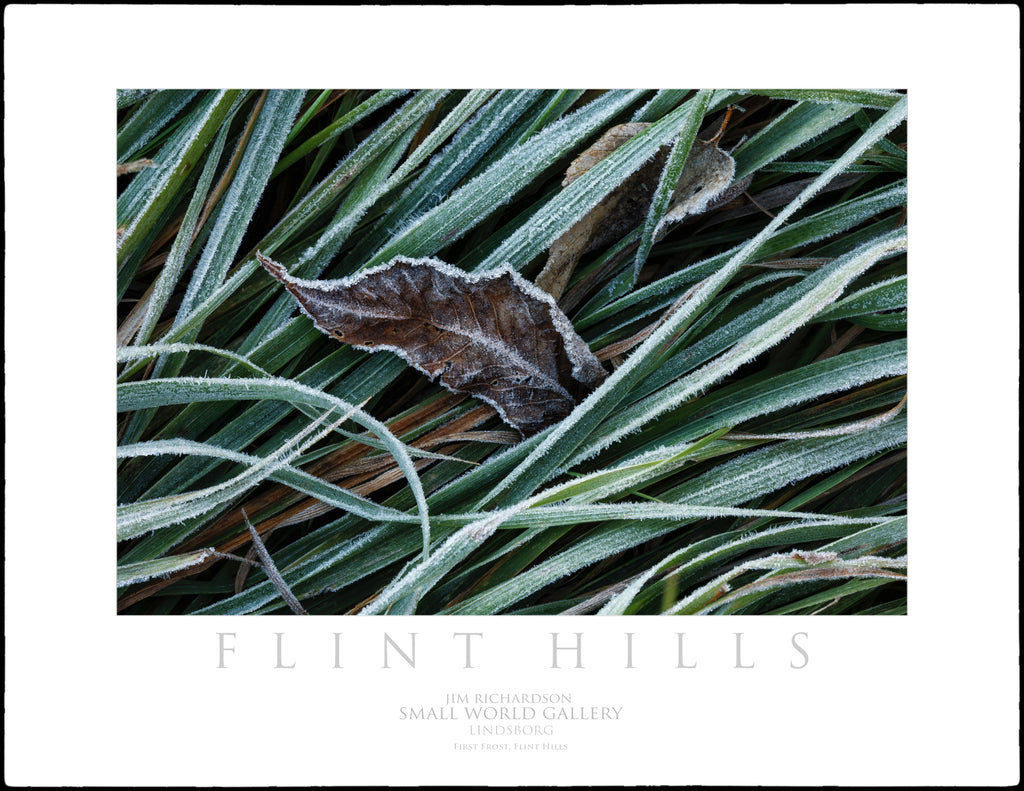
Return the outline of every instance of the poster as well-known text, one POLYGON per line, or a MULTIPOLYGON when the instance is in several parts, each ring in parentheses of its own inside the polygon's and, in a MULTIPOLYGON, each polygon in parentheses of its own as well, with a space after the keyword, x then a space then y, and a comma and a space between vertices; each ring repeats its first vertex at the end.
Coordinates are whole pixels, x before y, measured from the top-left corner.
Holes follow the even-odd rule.
POLYGON ((537 10, 400 8, 155 10, 143 7, 30 9, 7 8, 7 503, 7 783, 14 785, 65 784, 201 785, 642 784, 1013 784, 1017 762, 1016 451, 1016 182, 1019 166, 1017 9, 892 9, 893 48, 863 60, 858 24, 873 30, 883 6, 811 10, 751 7, 725 26, 721 9, 702 7, 537 10), (911 356, 916 419, 910 425, 911 568, 908 615, 867 618, 802 616, 709 618, 551 616, 239 617, 116 617, 111 583, 115 558, 107 542, 115 501, 108 414, 115 397, 108 370, 111 322, 91 306, 109 304, 109 158, 96 152, 113 151, 110 95, 132 85, 305 87, 315 66, 341 68, 347 84, 552 87, 551 52, 560 63, 557 85, 616 87, 768 83, 796 86, 899 86, 911 97, 911 356), (412 57, 380 59, 378 40, 317 54, 276 41, 315 22, 325 31, 388 29, 388 44, 412 57), (513 68, 495 52, 497 41, 536 40, 537 62, 513 68), (177 49, 182 25, 207 32, 212 61, 177 49), (60 425, 70 451, 57 462, 39 433, 42 425, 60 425), (959 526, 991 531, 976 560, 965 556, 959 526), (971 96, 970 135, 947 118, 953 97, 971 96), (55 213, 54 172, 82 211, 55 213), (948 307, 954 298, 973 319, 968 332, 950 326, 948 307), (410 43, 425 28, 450 44, 418 53, 410 43), (62 349, 45 375, 62 383, 41 387, 40 348, 62 349), (944 29, 976 55, 951 64, 944 29), (636 27, 637 42, 596 46, 624 25, 636 27), (33 280, 43 257, 57 270, 43 290, 33 280), (974 146, 969 167, 950 167, 950 157, 974 146), (765 30, 779 31, 769 63, 763 58, 765 30), (985 388, 965 386, 963 374, 974 370, 985 388), (963 361, 951 380, 950 355, 963 361))

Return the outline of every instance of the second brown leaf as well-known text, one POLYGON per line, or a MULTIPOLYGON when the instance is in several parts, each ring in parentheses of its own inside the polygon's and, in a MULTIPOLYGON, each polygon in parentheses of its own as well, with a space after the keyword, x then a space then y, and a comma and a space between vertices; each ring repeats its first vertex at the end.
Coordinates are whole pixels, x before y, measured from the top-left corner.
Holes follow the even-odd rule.
MULTIPOLYGON (((546 265, 536 279, 536 285, 557 299, 561 297, 580 258, 587 253, 602 248, 619 239, 645 221, 669 153, 669 147, 665 146, 649 161, 622 182, 552 244, 546 265)), ((670 206, 656 229, 655 238, 660 238, 670 224, 678 222, 688 215, 699 214, 732 183, 736 164, 729 154, 719 149, 716 143, 696 139, 674 190, 670 206)), ((561 186, 566 187, 633 137, 646 129, 651 124, 636 121, 613 127, 574 160, 567 170, 561 186)))

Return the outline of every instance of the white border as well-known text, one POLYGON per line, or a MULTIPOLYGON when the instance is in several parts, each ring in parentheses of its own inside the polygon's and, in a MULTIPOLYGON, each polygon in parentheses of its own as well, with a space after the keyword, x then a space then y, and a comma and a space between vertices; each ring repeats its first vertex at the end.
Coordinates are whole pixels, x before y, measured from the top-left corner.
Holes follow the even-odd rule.
POLYGON ((341 7, 21 6, 5 6, 6 368, 6 619, 5 780, 14 785, 279 784, 865 784, 1012 785, 1018 778, 1017 483, 1019 75, 1019 10, 1014 6, 911 6, 341 7), (112 280, 113 90, 118 87, 643 87, 743 85, 753 83, 803 87, 899 87, 910 91, 911 363, 911 614, 905 618, 657 619, 540 618, 252 619, 117 618, 113 616, 113 487, 112 280), (622 705, 623 723, 571 729, 572 750, 533 757, 457 754, 447 725, 407 727, 396 719, 397 706, 431 704, 447 691, 570 691, 583 705, 622 705), (582 671, 548 668, 550 631, 584 632, 592 664, 582 671), (383 629, 398 639, 414 630, 421 642, 417 670, 379 668, 383 629), (454 631, 484 631, 479 669, 461 670, 454 631), (691 671, 674 668, 673 631, 686 631, 700 666, 691 671), (236 631, 235 667, 216 670, 216 632, 236 631), (985 554, 968 558, 957 540, 965 524, 978 531, 985 554), (791 670, 794 632, 808 632, 807 669, 791 670), (741 631, 756 668, 734 669, 733 633, 741 631), (294 670, 274 669, 274 632, 286 633, 285 661, 300 663, 294 670), (635 631, 637 671, 622 669, 624 631, 635 631), (345 669, 333 670, 332 630, 344 632, 345 669))

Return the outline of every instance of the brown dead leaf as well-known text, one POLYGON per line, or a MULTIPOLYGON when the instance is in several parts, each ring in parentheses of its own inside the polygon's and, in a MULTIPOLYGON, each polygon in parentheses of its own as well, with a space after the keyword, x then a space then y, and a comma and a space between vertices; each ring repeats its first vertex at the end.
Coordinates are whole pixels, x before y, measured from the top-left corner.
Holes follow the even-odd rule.
MULTIPOLYGON (((535 280, 536 285, 557 299, 562 295, 578 262, 583 255, 616 241, 645 221, 669 154, 669 147, 665 146, 653 158, 625 180, 564 234, 552 244, 545 267, 535 280)), ((660 239, 670 225, 690 215, 699 214, 731 184, 735 171, 735 162, 729 154, 719 149, 716 143, 696 139, 675 189, 670 207, 656 229, 655 239, 660 239)), ((562 186, 567 186, 634 136, 648 127, 648 123, 628 123, 611 128, 593 145, 576 158, 567 170, 562 186)))
POLYGON ((413 260, 400 257, 387 264, 341 280, 313 281, 292 278, 281 265, 257 252, 259 262, 290 291, 319 329, 335 338, 367 351, 390 350, 451 391, 471 394, 494 406, 505 421, 528 437, 564 418, 607 374, 551 298, 509 268, 474 276, 434 259, 413 260))
POLYGON ((706 210, 712 202, 719 198, 732 182, 735 172, 735 160, 713 142, 709 143, 696 139, 675 189, 669 209, 659 222, 654 235, 656 240, 661 238, 667 230, 668 226, 689 216, 699 214, 706 210))

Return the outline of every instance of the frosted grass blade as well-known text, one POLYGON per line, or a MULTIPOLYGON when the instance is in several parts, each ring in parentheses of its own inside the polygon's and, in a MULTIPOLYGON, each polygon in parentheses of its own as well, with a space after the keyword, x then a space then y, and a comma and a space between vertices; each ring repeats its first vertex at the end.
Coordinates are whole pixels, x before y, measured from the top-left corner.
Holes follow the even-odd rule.
POLYGON ((429 545, 429 513, 423 488, 406 446, 394 437, 387 427, 353 405, 338 398, 293 381, 278 379, 206 379, 181 377, 177 379, 122 383, 118 388, 118 410, 122 411, 202 400, 259 400, 268 399, 283 400, 293 404, 305 404, 341 410, 383 440, 407 479, 418 506, 424 539, 424 553, 429 545))
POLYGON ((417 217, 434 208, 458 183, 469 171, 507 132, 509 128, 538 98, 540 91, 502 91, 490 101, 459 131, 451 142, 427 164, 410 188, 387 208, 387 213, 373 230, 352 250, 351 257, 361 265, 370 255, 417 217))
POLYGON ((706 615, 734 604, 738 600, 756 598, 768 591, 803 582, 858 577, 882 577, 905 579, 905 575, 893 570, 906 568, 906 558, 890 558, 863 557, 846 561, 831 553, 802 553, 795 551, 790 553, 782 553, 740 564, 701 587, 663 613, 669 615, 683 614, 706 615), (755 582, 730 592, 728 582, 749 570, 771 569, 775 571, 791 570, 787 573, 772 573, 755 582))
MULTIPOLYGON (((319 479, 300 469, 283 464, 267 476, 271 480, 281 483, 318 500, 371 521, 413 523, 418 524, 421 518, 376 503, 333 484, 319 479)), ((177 439, 173 440, 155 440, 118 447, 117 458, 171 454, 178 455, 195 455, 232 461, 252 467, 261 461, 260 457, 221 448, 205 443, 177 439)))
POLYGON ((774 98, 787 99, 825 104, 844 103, 889 110, 906 100, 904 96, 894 91, 876 90, 852 90, 840 89, 832 90, 810 89, 758 89, 753 92, 774 98))
POLYGON ((117 566, 117 588, 123 587, 157 577, 166 577, 174 573, 202 563, 218 554, 212 548, 205 548, 200 550, 179 555, 117 566))
MULTIPOLYGON (((179 524, 188 518, 200 515, 219 507, 269 477, 288 464, 303 451, 302 441, 320 426, 326 414, 285 443, 271 455, 258 461, 233 478, 205 489, 127 505, 119 505, 117 509, 118 540, 124 540, 174 524, 179 524)), ((309 443, 317 441, 323 435, 317 435, 309 443)))
MULTIPOLYGON (((907 371, 907 347, 904 339, 845 353, 757 383, 729 387, 706 397, 701 405, 700 416, 687 421, 684 429, 661 436, 664 442, 692 439, 704 433, 741 424, 761 416, 779 412, 830 394, 851 390, 872 381, 905 375, 907 371)), ((607 427, 612 431, 641 419, 651 405, 642 399, 611 418, 607 427)), ((597 452, 596 443, 586 443, 573 459, 586 458, 597 452)))
POLYGON ((711 91, 702 90, 688 103, 689 113, 683 126, 671 149, 662 173, 644 225, 641 232, 640 241, 633 265, 633 274, 630 291, 636 282, 653 244, 655 231, 669 207, 674 192, 711 99, 711 91))
POLYGON ((287 154, 276 164, 273 175, 278 174, 317 148, 337 138, 341 133, 350 128, 367 116, 404 95, 410 93, 408 89, 396 90, 390 89, 378 91, 352 110, 287 154))
POLYGON ((413 597, 414 603, 446 573, 480 546, 506 520, 525 506, 518 507, 492 514, 470 524, 452 536, 421 563, 409 569, 397 578, 370 604, 359 612, 363 615, 372 615, 384 612, 393 604, 405 597, 413 597))
POLYGON ((900 275, 858 290, 841 300, 817 317, 816 321, 829 321, 846 318, 847 319, 875 313, 905 309, 908 305, 907 275, 900 275))
POLYGON ((181 111, 196 94, 196 90, 164 90, 152 93, 145 100, 132 114, 118 130, 117 141, 117 163, 121 164, 128 161, 173 120, 176 115, 181 111))
POLYGON ((651 122, 655 121, 679 105, 691 91, 687 89, 673 89, 671 90, 659 90, 649 102, 635 112, 631 120, 635 122, 651 122))
POLYGON ((193 306, 221 284, 237 252, 243 236, 282 149, 303 97, 303 91, 279 91, 268 91, 264 104, 260 108, 237 170, 225 195, 219 206, 217 217, 201 257, 196 266, 175 321, 175 326, 180 325, 193 306))
POLYGON ((173 244, 167 260, 155 282, 146 312, 135 338, 135 344, 144 344, 149 340, 158 320, 162 314, 184 269, 186 255, 192 243, 200 211, 204 206, 209 189, 226 140, 228 128, 225 124, 221 129, 213 145, 173 244))
POLYGON ((736 160, 736 178, 740 179, 776 161, 787 153, 818 137, 854 115, 858 109, 858 105, 839 103, 818 104, 807 102, 801 102, 785 112, 748 140, 739 145, 733 155, 736 160))
POLYGON ((623 436, 649 422, 693 395, 699 393, 780 341, 801 326, 811 321, 822 309, 836 300, 847 284, 878 261, 905 249, 906 232, 895 232, 836 261, 831 267, 819 271, 815 280, 808 279, 807 285, 811 286, 801 298, 763 323, 736 342, 732 348, 691 374, 670 385, 647 400, 645 411, 631 410, 629 421, 621 421, 614 432, 604 434, 594 451, 607 447, 623 436))
MULTIPOLYGON (((443 245, 460 238, 502 205, 524 190, 535 176, 567 154, 575 145, 607 124, 609 119, 635 101, 643 93, 638 91, 610 91, 582 108, 558 121, 515 148, 481 174, 457 190, 444 202, 420 217, 374 254, 366 265, 386 263, 399 254, 414 258, 434 255, 443 245)), ((477 269, 483 271, 493 267, 488 265, 477 269)))

